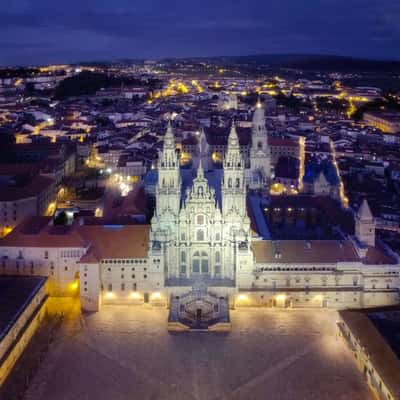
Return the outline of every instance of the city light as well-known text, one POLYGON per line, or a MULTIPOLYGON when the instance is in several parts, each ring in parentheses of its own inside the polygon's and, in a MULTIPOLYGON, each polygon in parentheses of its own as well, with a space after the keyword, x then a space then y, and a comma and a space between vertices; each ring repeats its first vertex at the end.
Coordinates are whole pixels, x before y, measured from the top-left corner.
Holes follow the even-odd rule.
POLYGON ((240 294, 239 296, 238 294, 237 301, 242 302, 248 301, 248 296, 245 294, 240 294))
POLYGON ((136 292, 131 292, 130 297, 133 299, 137 300, 141 298, 141 297, 140 293, 136 292))

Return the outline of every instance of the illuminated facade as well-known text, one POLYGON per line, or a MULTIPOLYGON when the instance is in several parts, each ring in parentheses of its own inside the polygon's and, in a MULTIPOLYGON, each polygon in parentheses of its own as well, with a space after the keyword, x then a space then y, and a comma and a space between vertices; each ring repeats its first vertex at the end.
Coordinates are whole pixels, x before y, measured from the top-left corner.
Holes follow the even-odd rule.
POLYGON ((250 151, 250 168, 248 172, 248 183, 251 188, 262 188, 268 183, 271 177, 271 150, 268 143, 268 137, 265 124, 265 111, 261 103, 258 102, 253 116, 252 127, 252 143, 250 151))
POLYGON ((202 155, 206 153, 200 152, 196 177, 192 179, 192 171, 181 171, 189 173, 182 177, 175 149, 175 143, 171 126, 169 126, 165 138, 164 147, 158 161, 158 183, 156 197, 156 210, 151 225, 150 246, 149 255, 151 259, 163 257, 164 261, 165 282, 167 287, 191 285, 193 280, 198 278, 203 279, 214 285, 226 284, 234 288, 236 279, 236 267, 242 259, 251 259, 250 244, 250 225, 246 209, 246 192, 243 161, 240 155, 239 145, 236 129, 232 126, 228 141, 228 148, 224 159, 222 175, 213 170, 206 174, 203 167, 202 155))
POLYGON ((71 295, 79 293, 83 310, 98 311, 102 304, 136 304, 169 305, 171 298, 187 294, 200 282, 209 293, 227 300, 231 306, 305 307, 356 308, 399 304, 399 276, 400 266, 398 256, 375 244, 375 221, 367 203, 363 203, 355 219, 355 236, 334 240, 264 240, 258 232, 261 215, 247 202, 245 170, 235 126, 231 128, 222 169, 205 171, 201 156, 196 169, 180 168, 172 127, 169 125, 158 162, 158 176, 155 213, 150 225, 104 225, 76 222, 69 227, 53 226, 51 218, 43 217, 23 223, 0 242, 1 274, 48 276, 50 294, 71 295))

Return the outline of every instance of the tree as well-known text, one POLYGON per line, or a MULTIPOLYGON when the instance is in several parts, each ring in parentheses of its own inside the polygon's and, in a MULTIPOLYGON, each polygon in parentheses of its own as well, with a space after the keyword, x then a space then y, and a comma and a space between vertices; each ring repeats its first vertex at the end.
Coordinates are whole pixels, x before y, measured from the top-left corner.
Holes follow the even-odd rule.
POLYGON ((54 225, 60 225, 64 226, 67 225, 68 221, 68 218, 66 213, 64 212, 66 211, 61 211, 54 219, 54 225))

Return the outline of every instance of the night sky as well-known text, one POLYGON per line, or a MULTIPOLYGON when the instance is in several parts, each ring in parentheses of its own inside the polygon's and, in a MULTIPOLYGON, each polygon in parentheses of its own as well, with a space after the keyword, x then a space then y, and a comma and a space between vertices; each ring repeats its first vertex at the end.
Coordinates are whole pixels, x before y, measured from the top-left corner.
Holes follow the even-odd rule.
POLYGON ((2 5, 0 13, 0 65, 21 65, 119 59, 124 58, 148 58, 226 55, 242 55, 266 53, 301 53, 334 54, 373 58, 400 59, 400 0, 176 0, 18 0, 3 1, 7 6, 2 5))

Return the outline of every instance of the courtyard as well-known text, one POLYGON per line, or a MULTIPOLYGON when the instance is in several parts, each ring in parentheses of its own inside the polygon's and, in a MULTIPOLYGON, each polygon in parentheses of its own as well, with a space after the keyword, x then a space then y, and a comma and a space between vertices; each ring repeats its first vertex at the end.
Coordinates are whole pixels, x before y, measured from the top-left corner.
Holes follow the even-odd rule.
POLYGON ((25 400, 107 400, 158 399, 191 400, 222 399, 271 400, 308 399, 367 400, 373 398, 356 367, 352 356, 336 333, 335 323, 337 316, 335 311, 313 310, 239 309, 231 312, 232 330, 229 334, 189 333, 170 334, 166 328, 167 310, 162 308, 152 308, 125 306, 106 306, 98 313, 81 315, 77 312, 67 313, 58 336, 36 374, 25 396, 25 400))

